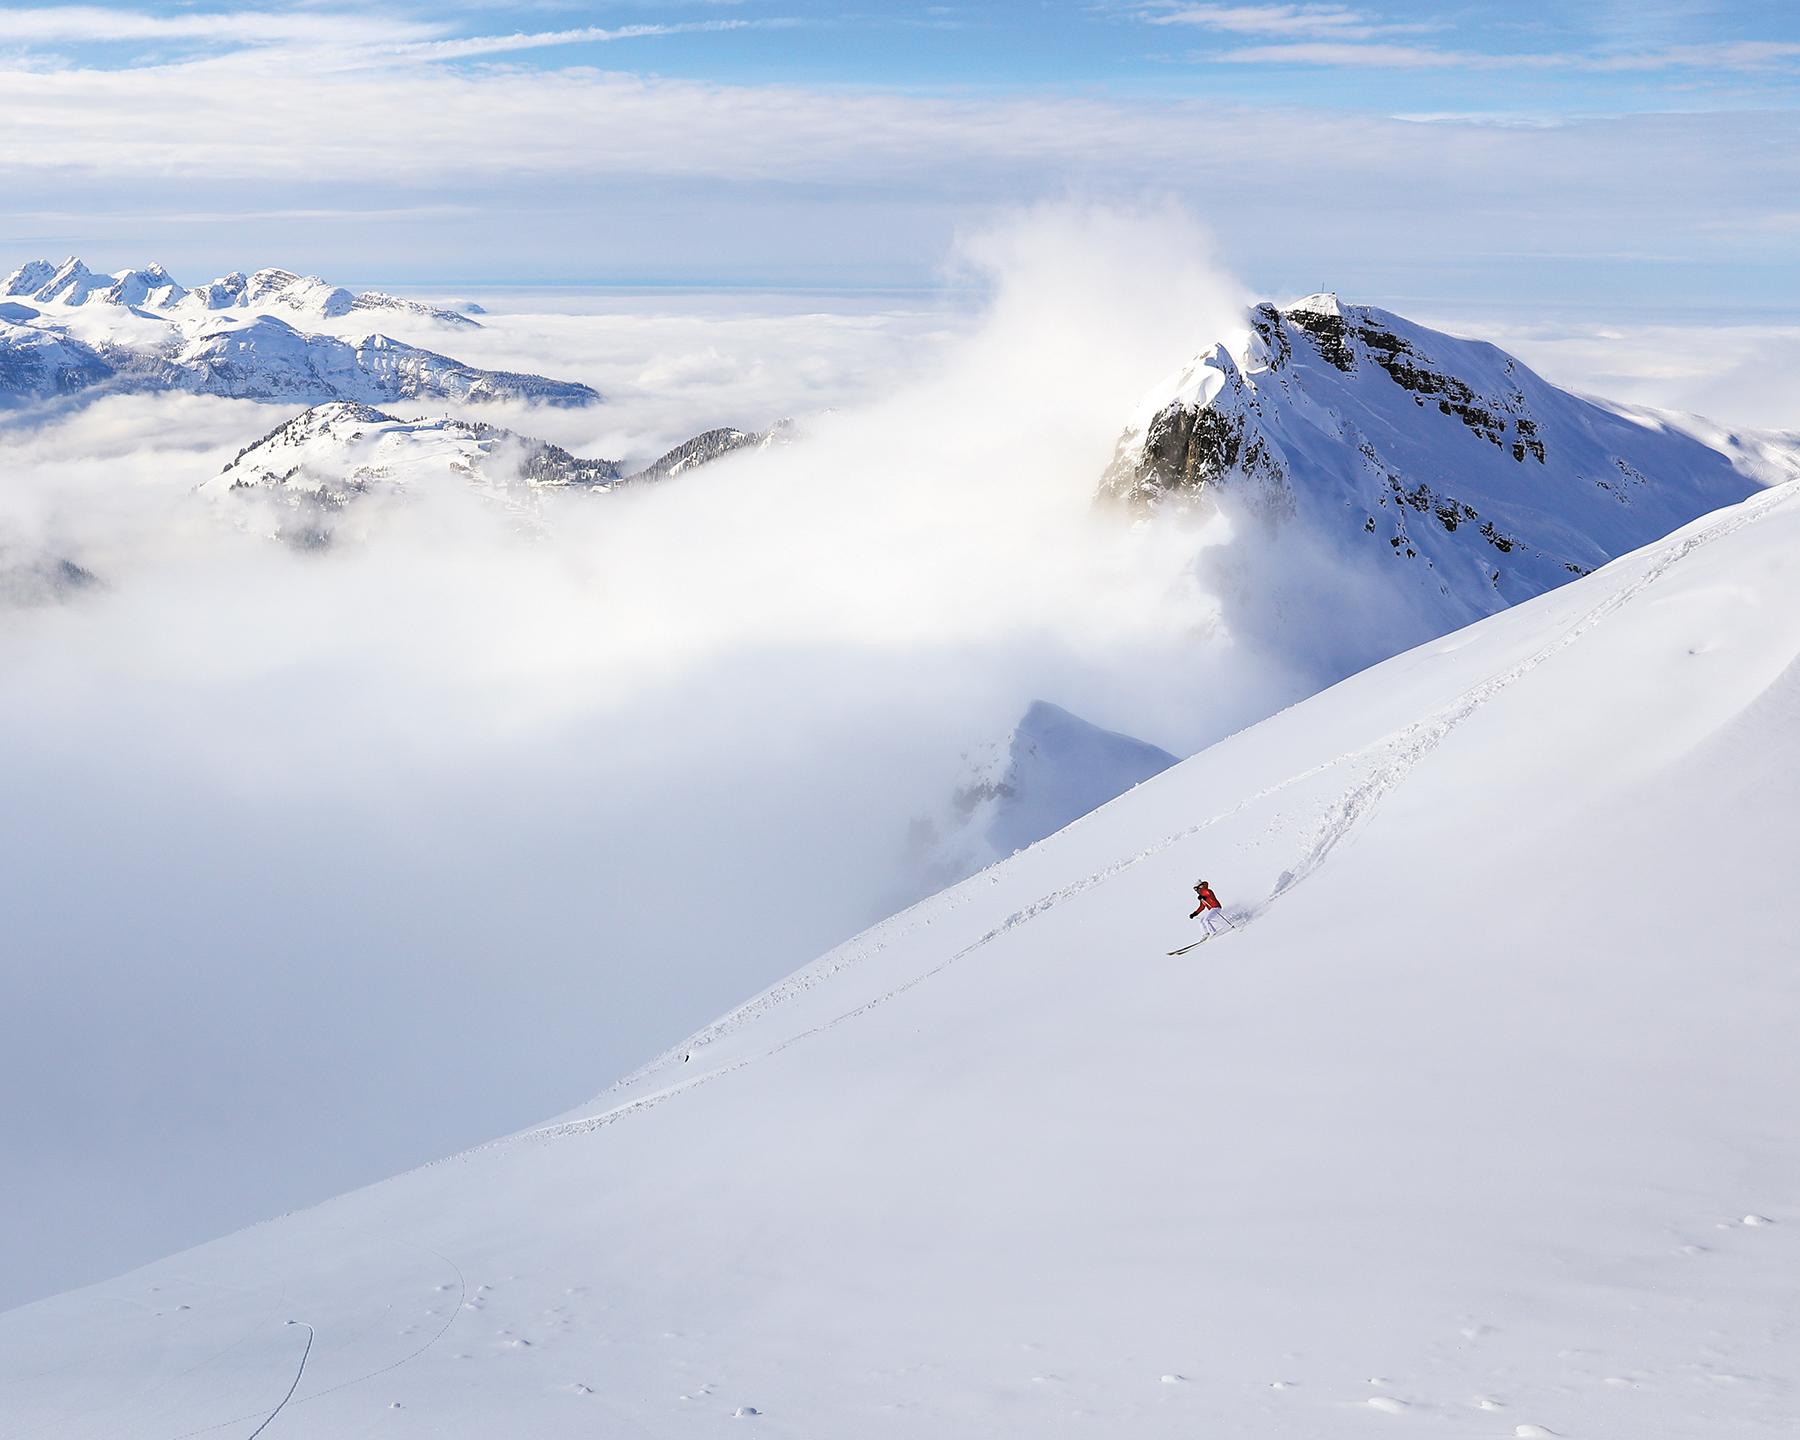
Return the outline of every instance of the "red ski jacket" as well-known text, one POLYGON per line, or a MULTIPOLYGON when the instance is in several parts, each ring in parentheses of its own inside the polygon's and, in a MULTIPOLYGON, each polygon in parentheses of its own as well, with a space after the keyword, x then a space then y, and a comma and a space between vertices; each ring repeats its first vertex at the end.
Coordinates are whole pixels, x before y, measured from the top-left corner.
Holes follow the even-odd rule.
POLYGON ((1209 885, 1203 885, 1196 890, 1199 902, 1198 908, 1190 914, 1190 918, 1196 918, 1205 911, 1220 909, 1222 905, 1209 885))

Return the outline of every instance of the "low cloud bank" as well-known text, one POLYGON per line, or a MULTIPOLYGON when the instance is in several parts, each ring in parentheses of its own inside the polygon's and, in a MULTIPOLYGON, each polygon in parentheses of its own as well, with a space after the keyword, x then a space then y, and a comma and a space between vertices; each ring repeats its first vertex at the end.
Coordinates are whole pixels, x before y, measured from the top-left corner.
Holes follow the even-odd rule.
MULTIPOLYGON (((907 888, 907 821, 940 807, 966 747, 1002 736, 1037 695, 1183 754, 1330 679, 1229 621, 1288 562, 1240 537, 1231 571, 1208 572, 1209 545, 1231 525, 1137 527, 1093 509, 1094 486, 1140 393, 1236 319, 1245 295, 1210 263, 1206 236, 1178 213, 1136 218, 1065 208, 1033 212, 965 239, 957 264, 989 298, 972 326, 904 319, 908 361, 843 377, 854 350, 790 324, 758 360, 726 341, 716 394, 761 414, 705 414, 695 335, 634 363, 641 381, 597 411, 486 415, 593 453, 662 443, 702 424, 801 413, 803 443, 741 455, 656 488, 544 498, 530 523, 460 486, 412 497, 358 542, 298 555, 190 490, 288 412, 190 397, 114 399, 9 438, 13 476, 0 518, 10 545, 79 562, 102 582, 72 601, 0 617, 10 802, 0 814, 0 898, 9 917, 0 1088, 29 1102, 7 1107, 0 1138, 14 1175, 0 1223, 36 1238, 34 1257, 0 1282, 0 1304, 76 1283, 568 1108, 729 1004, 881 915, 907 888)), ((599 320, 535 325, 536 365, 605 383, 625 344, 599 320)), ((499 352, 530 330, 522 323, 479 340, 499 352)))

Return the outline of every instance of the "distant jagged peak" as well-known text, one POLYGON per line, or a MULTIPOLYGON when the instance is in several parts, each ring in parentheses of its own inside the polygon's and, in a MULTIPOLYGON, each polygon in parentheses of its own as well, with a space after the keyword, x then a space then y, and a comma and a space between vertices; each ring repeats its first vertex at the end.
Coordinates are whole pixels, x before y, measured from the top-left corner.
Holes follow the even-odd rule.
POLYGON ((59 265, 48 280, 35 293, 33 298, 48 303, 84 304, 108 279, 93 272, 79 258, 71 256, 59 265))
POLYGON ((113 283, 100 293, 106 303, 134 307, 165 308, 184 299, 188 293, 160 263, 154 262, 140 269, 117 272, 112 278, 113 283))
POLYGON ((27 261, 9 273, 0 284, 0 293, 10 297, 33 296, 56 275, 58 267, 50 261, 40 259, 27 261))
POLYGON ((207 310, 279 308, 299 314, 335 320, 359 311, 399 313, 439 323, 467 328, 479 326, 479 322, 461 311, 432 306, 379 291, 355 292, 317 277, 277 267, 266 267, 247 274, 238 270, 193 290, 194 307, 207 310))

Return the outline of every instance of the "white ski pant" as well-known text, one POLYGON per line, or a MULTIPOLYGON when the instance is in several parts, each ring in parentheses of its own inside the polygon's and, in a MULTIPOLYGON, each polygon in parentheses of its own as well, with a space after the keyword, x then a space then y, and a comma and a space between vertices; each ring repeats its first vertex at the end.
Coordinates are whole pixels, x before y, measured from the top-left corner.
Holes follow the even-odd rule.
POLYGON ((1197 919, 1199 924, 1203 926, 1209 935, 1221 934, 1228 928, 1224 918, 1224 911, 1216 909, 1208 909, 1201 912, 1197 919))

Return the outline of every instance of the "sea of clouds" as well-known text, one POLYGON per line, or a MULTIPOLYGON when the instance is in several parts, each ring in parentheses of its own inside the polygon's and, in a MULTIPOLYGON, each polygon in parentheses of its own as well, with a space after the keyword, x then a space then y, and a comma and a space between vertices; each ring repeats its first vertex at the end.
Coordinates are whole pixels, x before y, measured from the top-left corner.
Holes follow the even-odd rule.
POLYGON ((1193 574, 1194 537, 1095 514, 1094 487, 1132 403, 1243 299, 1208 263, 1205 238, 1182 221, 1056 210, 967 238, 953 278, 982 297, 972 307, 803 310, 786 301, 685 313, 642 303, 560 315, 515 299, 480 331, 423 337, 470 360, 592 381, 610 400, 591 411, 484 410, 487 417, 590 454, 642 458, 706 425, 797 417, 804 438, 649 489, 546 498, 533 525, 458 485, 414 497, 353 543, 301 554, 193 487, 298 408, 189 397, 119 397, 7 425, 6 554, 74 561, 99 579, 64 600, 0 612, 8 802, 0 816, 8 1003, 0 1011, 1 1145, 12 1169, 0 1223, 35 1242, 0 1284, 0 1303, 64 1287, 567 1109, 733 1002, 912 897, 907 824, 941 807, 968 747, 1001 737, 1036 695, 1183 750, 1267 710, 1306 684, 1302 676, 1201 658, 1219 608, 1193 574))
POLYGON ((948 300, 498 296, 481 331, 398 333, 473 362, 592 382, 608 402, 579 411, 490 406, 480 416, 594 456, 643 461, 698 429, 796 418, 800 438, 648 488, 541 498, 531 524, 459 484, 415 496, 346 543, 306 554, 269 540, 250 509, 193 489, 297 408, 183 396, 123 397, 6 423, 0 558, 74 561, 98 579, 59 602, 0 609, 0 748, 7 758, 0 892, 8 939, 0 963, 0 1152, 9 1157, 0 1226, 34 1241, 0 1280, 0 1305, 67 1287, 568 1109, 739 999, 917 895, 909 822, 939 812, 969 748, 1001 738, 1035 697, 1185 754, 1338 678, 1344 636, 1298 637, 1258 623, 1254 595, 1369 624, 1327 557, 1263 543, 1233 516, 1144 527, 1094 505, 1095 484, 1141 394, 1238 321, 1247 293, 1212 262, 1208 236, 1186 216, 1055 207, 966 234, 945 273, 948 300))

